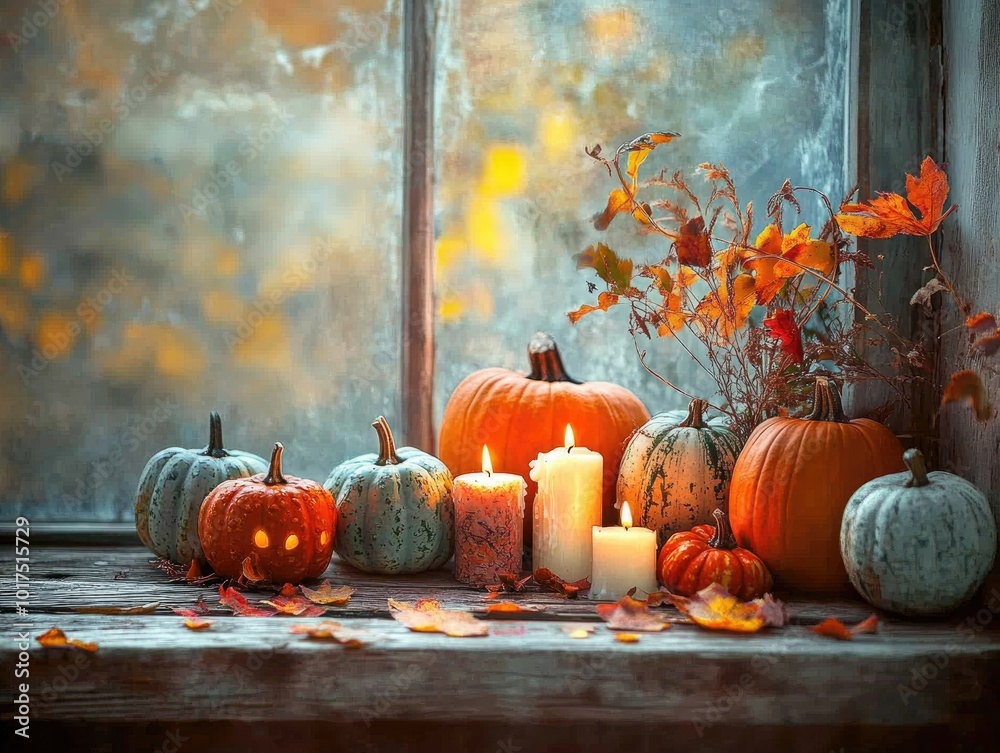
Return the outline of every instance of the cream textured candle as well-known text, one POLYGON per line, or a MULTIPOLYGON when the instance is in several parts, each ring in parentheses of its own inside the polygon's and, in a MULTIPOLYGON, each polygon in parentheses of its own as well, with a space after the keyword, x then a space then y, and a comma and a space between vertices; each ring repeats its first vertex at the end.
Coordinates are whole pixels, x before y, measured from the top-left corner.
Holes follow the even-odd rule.
POLYGON ((539 455, 530 465, 530 476, 539 486, 533 505, 533 569, 547 568, 567 582, 590 577, 592 562, 593 526, 601 524, 602 515, 603 458, 601 454, 582 447, 575 447, 572 428, 567 425, 565 446, 539 455))
POLYGON ((637 589, 636 598, 640 598, 658 589, 656 574, 656 532, 646 528, 633 528, 628 502, 623 502, 621 515, 622 525, 610 527, 593 526, 592 530, 593 552, 592 585, 588 597, 597 600, 618 600, 634 587, 637 589))

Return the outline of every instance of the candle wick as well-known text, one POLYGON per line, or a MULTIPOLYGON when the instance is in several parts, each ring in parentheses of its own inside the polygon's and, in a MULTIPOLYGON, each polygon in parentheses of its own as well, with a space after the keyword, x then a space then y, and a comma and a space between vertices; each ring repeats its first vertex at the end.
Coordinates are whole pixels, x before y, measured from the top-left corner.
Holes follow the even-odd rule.
POLYGON ((567 448, 567 454, 568 454, 574 449, 575 445, 572 445, 567 448))
POLYGON ((488 477, 491 477, 492 475, 492 471, 487 469, 485 471, 488 477))

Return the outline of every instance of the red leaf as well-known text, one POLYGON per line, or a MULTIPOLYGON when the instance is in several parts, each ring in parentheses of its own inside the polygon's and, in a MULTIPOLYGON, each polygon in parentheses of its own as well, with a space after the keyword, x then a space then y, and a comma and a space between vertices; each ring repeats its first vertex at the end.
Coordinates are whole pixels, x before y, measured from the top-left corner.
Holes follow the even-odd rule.
POLYGON ((220 584, 219 589, 220 603, 229 608, 237 615, 241 616, 264 617, 274 616, 275 612, 269 610, 265 610, 249 604, 245 596, 232 587, 226 587, 220 584))
POLYGON ((791 357, 794 362, 802 363, 804 356, 803 346, 800 328, 795 321, 794 314, 791 310, 783 309, 777 309, 772 316, 764 319, 763 323, 769 331, 771 336, 781 341, 781 351, 791 357))
POLYGON ((255 584, 269 582, 270 578, 260 569, 259 563, 259 559, 256 553, 252 553, 242 561, 241 571, 242 577, 250 584, 255 584))
POLYGON ((994 315, 987 312, 981 312, 966 319, 965 326, 969 329, 975 332, 986 333, 990 333, 998 329, 998 325, 994 315))

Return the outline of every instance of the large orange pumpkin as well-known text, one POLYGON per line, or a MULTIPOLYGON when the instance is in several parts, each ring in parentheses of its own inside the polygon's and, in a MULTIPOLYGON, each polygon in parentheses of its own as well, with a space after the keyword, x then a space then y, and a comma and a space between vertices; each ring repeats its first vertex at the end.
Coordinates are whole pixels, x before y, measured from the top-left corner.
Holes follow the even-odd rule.
POLYGON ((548 334, 538 333, 530 340, 528 351, 531 369, 527 375, 503 368, 487 368, 471 374, 458 385, 446 406, 440 430, 439 455, 454 475, 482 471, 482 446, 488 444, 495 471, 522 475, 528 483, 527 502, 524 519, 524 542, 532 541, 532 504, 538 485, 529 479, 529 464, 538 454, 563 445, 566 425, 572 425, 577 445, 602 453, 604 460, 603 499, 603 520, 605 525, 617 525, 618 515, 614 507, 616 481, 625 439, 650 417, 640 398, 621 386, 605 382, 578 382, 567 375, 554 340, 548 334))
POLYGON ((869 419, 849 419, 844 413, 836 384, 820 376, 816 381, 813 411, 805 418, 775 417, 764 421, 753 431, 735 465, 730 491, 729 516, 737 541, 763 559, 779 587, 818 593, 845 593, 851 588, 840 554, 839 541, 841 522, 848 500, 863 484, 879 476, 903 470, 902 445, 885 425, 869 419))

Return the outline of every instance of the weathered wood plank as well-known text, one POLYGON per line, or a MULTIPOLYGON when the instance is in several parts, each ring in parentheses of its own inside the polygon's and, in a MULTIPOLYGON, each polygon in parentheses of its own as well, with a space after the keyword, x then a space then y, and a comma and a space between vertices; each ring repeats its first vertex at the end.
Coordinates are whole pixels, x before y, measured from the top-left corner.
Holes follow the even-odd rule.
MULTIPOLYGON (((453 639, 438 635, 412 633, 386 620, 351 620, 349 624, 386 637, 358 652, 288 634, 288 626, 301 620, 222 618, 210 632, 188 632, 177 618, 65 616, 58 623, 72 637, 99 642, 100 650, 91 656, 63 650, 30 649, 36 719, 111 721, 225 719, 262 720, 326 719, 330 721, 423 720, 585 721, 613 711, 619 720, 651 724, 717 720, 722 711, 729 724, 949 724, 964 715, 988 713, 1000 684, 1000 640, 953 641, 948 649, 941 636, 891 631, 842 643, 820 638, 800 626, 750 636, 707 634, 694 627, 678 626, 659 634, 644 635, 638 644, 620 645, 603 626, 588 640, 573 641, 552 623, 513 622, 482 639, 453 639), (913 683, 914 671, 929 676, 910 694, 899 690, 913 683)), ((17 654, 7 642, 0 651, 5 663, 17 654)))

